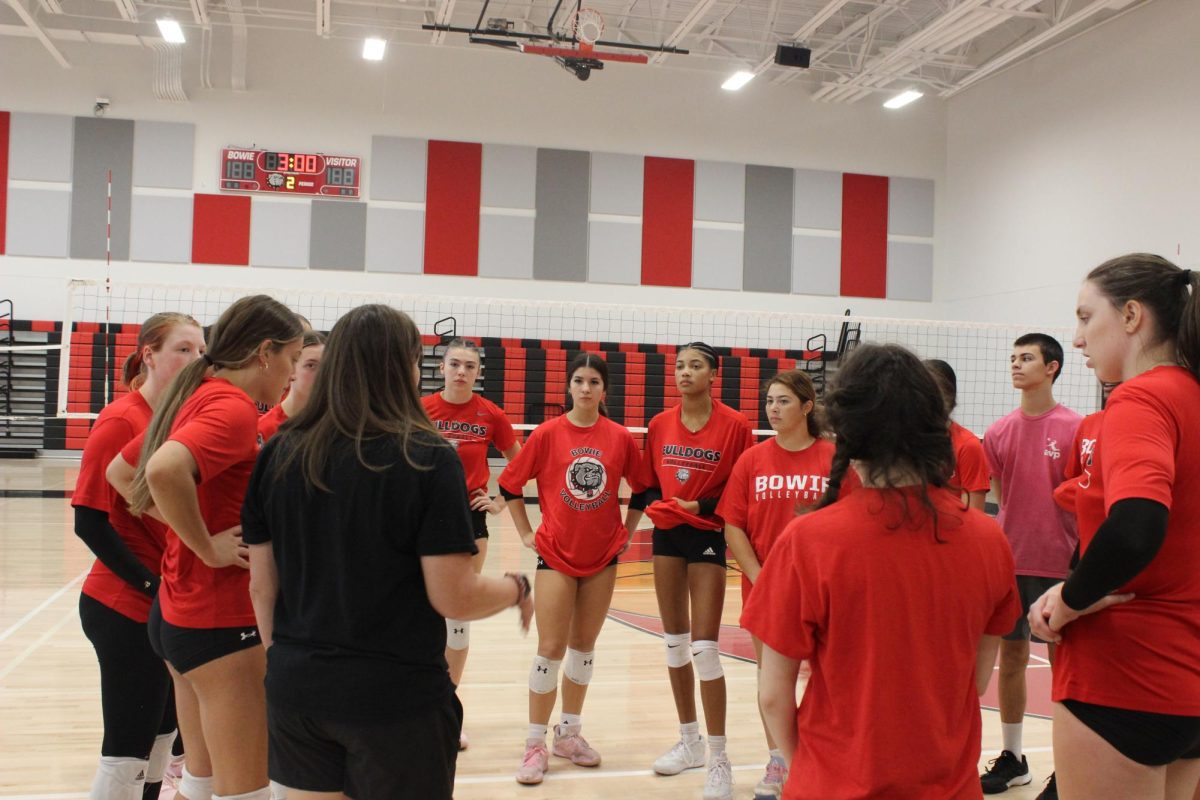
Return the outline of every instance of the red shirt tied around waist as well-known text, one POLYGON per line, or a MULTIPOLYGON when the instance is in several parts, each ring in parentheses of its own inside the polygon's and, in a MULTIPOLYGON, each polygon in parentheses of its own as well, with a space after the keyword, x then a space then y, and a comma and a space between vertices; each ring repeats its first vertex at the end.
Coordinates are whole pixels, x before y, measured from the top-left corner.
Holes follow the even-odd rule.
MULTIPOLYGON (((178 411, 167 440, 178 442, 188 449, 198 469, 197 496, 202 516, 211 536, 239 525, 243 500, 258 451, 258 411, 251 397, 225 379, 207 377, 178 411)), ((255 625, 255 618, 249 597, 249 571, 235 566, 213 569, 206 564, 171 531, 162 565, 162 584, 158 596, 164 620, 180 628, 219 628, 255 625)), ((130 465, 138 462, 143 437, 136 438, 121 453, 130 465)))
POLYGON ((511 494, 520 494, 527 481, 536 479, 542 521, 536 532, 535 548, 539 556, 554 570, 576 577, 585 577, 599 572, 620 552, 627 540, 618 494, 621 477, 628 479, 635 492, 643 488, 636 483, 641 455, 629 430, 604 416, 590 427, 576 426, 564 414, 541 425, 533 431, 519 453, 505 468, 499 479, 499 487, 511 494))
POLYGON ((982 636, 1008 634, 1019 614, 1011 552, 1001 529, 983 513, 963 507, 960 498, 931 486, 926 488, 938 514, 938 542, 929 513, 920 505, 916 487, 888 490, 859 488, 825 508, 793 520, 773 548, 742 615, 740 624, 776 652, 793 660, 811 660, 812 673, 796 715, 798 742, 783 795, 786 800, 829 800, 833 798, 902 797, 908 800, 981 797, 978 773, 981 721, 975 678, 977 646, 982 636))
POLYGON ((456 450, 462 462, 466 476, 468 495, 488 486, 490 472, 487 459, 489 444, 493 444, 501 452, 508 451, 517 441, 511 424, 501 407, 479 395, 473 393, 466 403, 451 403, 438 392, 421 398, 426 412, 441 434, 456 450))
MULTIPOLYGON (((139 392, 132 391, 107 406, 101 411, 86 441, 71 505, 106 512, 110 523, 130 552, 155 575, 159 574, 166 538, 166 527, 148 516, 135 517, 130 514, 126 502, 106 480, 105 469, 124 446, 135 439, 140 443, 140 435, 149 425, 153 412, 139 392)), ((97 558, 83 585, 83 593, 128 618, 144 624, 148 618, 151 598, 120 578, 97 558)))
POLYGON ((724 523, 718 515, 701 516, 684 511, 672 499, 696 500, 721 496, 738 457, 755 443, 751 426, 746 418, 714 398, 710 419, 699 431, 690 431, 682 422, 682 404, 656 415, 649 423, 643 460, 643 480, 650 486, 658 485, 664 499, 648 506, 646 512, 656 527, 663 530, 685 525, 706 530, 720 531, 724 523))
POLYGON ((1081 553, 1085 552, 1114 503, 1136 497, 1162 503, 1170 512, 1165 542, 1150 564, 1117 593, 1134 593, 1134 599, 1079 618, 1065 626, 1053 675, 1053 700, 1069 699, 1119 708, 1175 715, 1200 716, 1200 519, 1200 452, 1186 443, 1200 441, 1200 383, 1182 367, 1160 366, 1124 382, 1113 391, 1091 449, 1090 462, 1076 491, 1081 553))

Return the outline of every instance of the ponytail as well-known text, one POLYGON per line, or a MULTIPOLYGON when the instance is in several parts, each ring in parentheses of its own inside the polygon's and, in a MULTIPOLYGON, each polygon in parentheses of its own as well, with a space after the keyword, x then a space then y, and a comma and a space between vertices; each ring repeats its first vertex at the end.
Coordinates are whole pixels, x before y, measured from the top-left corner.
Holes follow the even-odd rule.
POLYGON ((1177 343, 1178 355, 1181 364, 1200 380, 1200 273, 1190 270, 1183 270, 1183 290, 1188 296, 1184 303, 1179 328, 1177 343))

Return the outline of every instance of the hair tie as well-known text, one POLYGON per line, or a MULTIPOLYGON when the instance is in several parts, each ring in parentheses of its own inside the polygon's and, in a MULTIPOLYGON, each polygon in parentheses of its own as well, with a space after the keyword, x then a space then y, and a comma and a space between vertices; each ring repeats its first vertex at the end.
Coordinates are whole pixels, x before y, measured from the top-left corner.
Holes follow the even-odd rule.
POLYGON ((213 358, 207 353, 202 354, 202 359, 210 366, 216 366, 213 358))
POLYGON ((1182 269, 1180 274, 1182 275, 1183 285, 1186 287, 1191 285, 1193 272, 1189 269, 1182 269))

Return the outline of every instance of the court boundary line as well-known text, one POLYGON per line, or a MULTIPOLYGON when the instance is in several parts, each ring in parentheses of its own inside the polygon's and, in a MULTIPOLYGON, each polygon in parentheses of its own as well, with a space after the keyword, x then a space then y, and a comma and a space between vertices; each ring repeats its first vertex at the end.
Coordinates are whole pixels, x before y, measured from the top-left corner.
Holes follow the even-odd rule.
POLYGON ((64 586, 59 589, 31 610, 0 634, 0 644, 6 640, 50 605, 70 590, 78 583, 85 579, 91 568, 81 573, 64 586))

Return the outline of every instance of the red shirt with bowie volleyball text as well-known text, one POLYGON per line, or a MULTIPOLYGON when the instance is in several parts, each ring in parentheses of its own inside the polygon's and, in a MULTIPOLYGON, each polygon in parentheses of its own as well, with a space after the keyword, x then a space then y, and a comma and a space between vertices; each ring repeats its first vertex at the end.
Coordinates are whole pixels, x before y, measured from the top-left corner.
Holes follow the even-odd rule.
POLYGON ((288 418, 281 402, 262 415, 258 419, 257 429, 259 436, 259 445, 260 447, 268 441, 277 433, 279 428, 288 418))
POLYGON ((700 430, 692 432, 682 423, 682 404, 658 414, 650 421, 646 437, 642 477, 649 486, 659 486, 664 499, 651 505, 645 510, 657 529, 668 529, 684 525, 707 530, 723 530, 723 520, 717 515, 701 516, 684 511, 671 499, 696 500, 720 496, 738 458, 755 443, 751 425, 745 417, 714 398, 710 418, 700 430))
MULTIPOLYGON (((149 425, 153 412, 139 392, 133 391, 107 405, 99 414, 86 441, 71 505, 106 512, 110 523, 130 552, 155 575, 159 575, 166 537, 166 527, 148 516, 135 517, 129 513, 126 502, 104 477, 108 465, 129 441, 138 437, 149 425)), ((128 618, 143 623, 148 620, 151 598, 116 575, 97 558, 83 585, 83 593, 128 618)))
POLYGON ((1200 382, 1182 367, 1160 366, 1123 383, 1110 396, 1092 452, 1091 481, 1079 488, 1076 502, 1080 520, 1080 544, 1083 557, 1105 515, 1121 500, 1139 498, 1161 503, 1170 510, 1164 544, 1149 565, 1117 592, 1133 592, 1134 599, 1079 618, 1065 626, 1053 674, 1053 700, 1069 699, 1126 709, 1176 715, 1200 716, 1200 563, 1200 382))
POLYGON ((897 490, 858 488, 833 504, 793 520, 773 548, 740 619, 742 626, 786 659, 811 662, 811 675, 796 714, 797 746, 783 795, 784 800, 845 800, 865 798, 940 800, 982 797, 977 768, 980 752, 981 714, 975 683, 977 649, 983 635, 1008 634, 1020 613, 1012 555, 1005 535, 993 520, 975 509, 965 509, 955 494, 927 487, 938 514, 937 535, 914 487, 897 490))
MULTIPOLYGON (((816 505, 826 494, 835 445, 827 439, 817 439, 807 448, 797 451, 785 450, 773 437, 746 450, 736 462, 724 490, 717 512, 726 524, 742 529, 746 534, 760 564, 765 564, 769 552, 787 524, 805 509, 816 505)), ((844 477, 839 497, 861 485, 856 473, 851 468, 844 477)), ((742 579, 743 601, 749 596, 752 584, 743 574, 742 579)))
POLYGON ((628 535, 623 523, 618 493, 622 476, 629 480, 634 491, 642 490, 636 476, 640 466, 640 452, 628 429, 603 416, 590 427, 576 426, 565 414, 542 424, 533 431, 518 454, 506 467, 499 478, 500 487, 511 494, 519 494, 528 480, 536 479, 542 521, 536 532, 535 551, 554 570, 577 577, 593 575, 603 570, 625 545, 628 535))
POLYGON ((990 476, 984 448, 978 436, 958 423, 951 421, 950 428, 950 437, 955 456, 955 470, 948 484, 966 493, 975 492, 988 492, 990 488, 990 476))
MULTIPOLYGON (((197 494, 201 514, 211 536, 240 525, 241 507, 258 451, 258 410, 248 394, 222 378, 206 378, 178 412, 167 440, 185 445, 198 467, 197 494)), ((249 626, 256 624, 249 594, 249 570, 236 566, 210 568, 171 530, 162 564, 162 582, 158 595, 163 618, 173 626, 191 628, 215 628, 249 626)), ((141 445, 141 436, 121 452, 126 461, 136 465, 141 445)))
POLYGON ((446 401, 440 392, 421 398, 426 412, 440 433, 456 450, 462 462, 466 476, 468 496, 480 489, 486 489, 490 478, 490 472, 487 460, 489 442, 502 452, 509 450, 516 442, 514 430, 504 411, 494 403, 474 393, 466 403, 457 404, 446 401))

